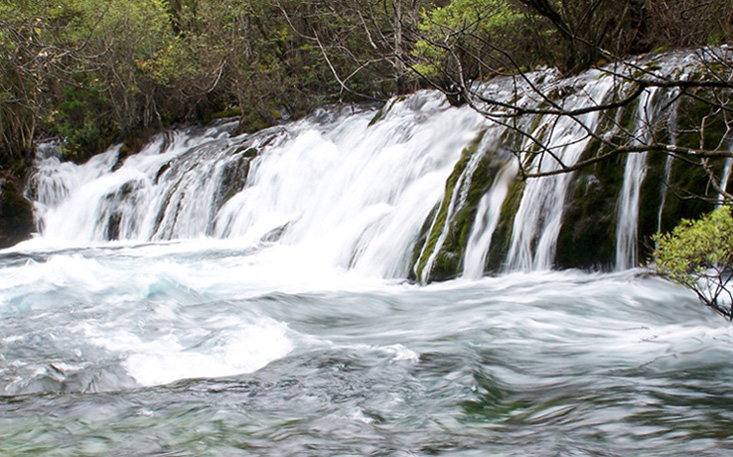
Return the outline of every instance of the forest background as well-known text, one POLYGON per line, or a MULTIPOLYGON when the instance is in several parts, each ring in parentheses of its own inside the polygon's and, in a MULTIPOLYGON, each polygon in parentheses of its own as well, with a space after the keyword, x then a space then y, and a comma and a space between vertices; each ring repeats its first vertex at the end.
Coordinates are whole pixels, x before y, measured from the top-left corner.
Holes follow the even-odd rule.
POLYGON ((261 0, 9 0, 0 4, 0 168, 7 174, 22 175, 33 153, 34 140, 46 137, 63 139, 62 151, 68 159, 82 160, 108 147, 114 141, 125 141, 128 150, 135 150, 150 132, 184 122, 204 122, 222 116, 239 116, 241 131, 254 131, 285 118, 299 117, 318 107, 334 102, 383 101, 391 96, 433 86, 451 94, 464 78, 473 80, 545 66, 556 67, 567 73, 576 73, 610 59, 662 49, 722 44, 733 38, 733 7, 728 0, 697 1, 687 0, 453 0, 323 0, 319 1, 261 0))

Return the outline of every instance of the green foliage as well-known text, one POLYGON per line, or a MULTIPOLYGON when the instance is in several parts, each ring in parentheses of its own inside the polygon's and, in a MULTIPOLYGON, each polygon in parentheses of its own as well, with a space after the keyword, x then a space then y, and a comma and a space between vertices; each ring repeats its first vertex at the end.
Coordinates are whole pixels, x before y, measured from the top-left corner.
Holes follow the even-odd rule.
MULTIPOLYGON (((420 62, 414 66, 421 74, 437 78, 457 62, 450 62, 469 50, 476 57, 484 58, 488 54, 492 54, 489 43, 502 41, 523 28, 524 14, 504 0, 453 0, 448 5, 423 11, 419 28, 422 38, 416 43, 414 52, 420 62)), ((464 69, 468 60, 461 59, 464 69)), ((477 74, 471 74, 472 79, 481 76, 477 74)), ((503 62, 497 66, 506 66, 508 62, 503 62)))
POLYGON ((729 285, 733 263, 733 219, 730 206, 723 206, 695 221, 684 220, 670 233, 658 234, 653 238, 657 245, 654 254, 654 265, 658 273, 694 291, 701 301, 728 319, 733 319, 732 291, 729 285))
MULTIPOLYGON (((646 0, 592 3, 578 0, 537 1, 531 0, 393 0, 382 2, 359 0, 304 2, 292 0, 107 0, 6 0, 0 3, 0 152, 11 161, 30 157, 37 132, 66 138, 66 152, 80 159, 99 151, 110 138, 140 129, 159 129, 178 122, 210 119, 214 113, 238 106, 243 130, 260 128, 278 121, 277 111, 299 116, 325 103, 385 98, 410 91, 427 82, 418 82, 410 67, 431 78, 430 84, 452 88, 463 77, 470 81, 505 71, 522 71, 540 64, 557 64, 571 47, 586 42, 606 46, 625 36, 641 37, 657 46, 682 44, 672 38, 650 40, 641 34, 652 27, 632 27, 629 22, 642 4, 659 17, 653 24, 673 24, 676 16, 646 0), (579 33, 580 40, 563 41, 559 29, 535 6, 549 4, 561 15, 557 19, 579 33)), ((716 22, 714 27, 698 27, 693 41, 684 41, 684 45, 730 40, 731 2, 716 0, 700 10, 716 22)), ((658 28, 687 34, 688 27, 658 28)), ((673 0, 683 6, 692 0, 673 0)))

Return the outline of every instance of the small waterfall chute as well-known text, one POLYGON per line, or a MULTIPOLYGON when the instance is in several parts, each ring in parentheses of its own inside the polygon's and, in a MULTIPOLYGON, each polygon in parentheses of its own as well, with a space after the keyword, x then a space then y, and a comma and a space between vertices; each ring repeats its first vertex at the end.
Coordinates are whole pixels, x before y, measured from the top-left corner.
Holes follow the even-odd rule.
MULTIPOLYGON (((550 269, 553 263, 557 239, 561 227, 563 211, 571 173, 562 174, 531 180, 527 183, 513 226, 512 239, 506 263, 508 270, 539 270, 550 269)), ((548 153, 540 151, 541 161, 534 167, 539 173, 557 170, 561 168, 560 160, 565 167, 574 165, 586 148, 591 138, 587 130, 596 131, 601 113, 596 111, 578 116, 567 116, 545 115, 540 120, 539 130, 533 132, 533 136, 543 142, 545 151, 550 151, 558 160, 553 160, 548 153)), ((598 74, 587 74, 584 88, 565 100, 565 109, 575 109, 602 103, 613 86, 613 81, 608 78, 600 78, 598 74)), ((523 149, 530 151, 535 138, 528 138, 523 149)))

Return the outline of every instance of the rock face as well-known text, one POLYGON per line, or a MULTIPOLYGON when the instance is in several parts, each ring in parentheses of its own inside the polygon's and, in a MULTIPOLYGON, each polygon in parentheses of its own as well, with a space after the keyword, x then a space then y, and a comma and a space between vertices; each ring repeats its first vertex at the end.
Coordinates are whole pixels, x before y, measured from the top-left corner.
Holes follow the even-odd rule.
MULTIPOLYGON (((537 80, 534 85, 556 105, 572 111, 638 94, 632 101, 594 114, 589 112, 570 118, 546 113, 546 99, 538 102, 528 97, 504 102, 532 108, 514 118, 515 123, 503 129, 491 127, 481 140, 465 151, 446 184, 443 200, 437 206, 430 223, 426 223, 413 253, 413 278, 423 282, 438 281, 462 275, 475 278, 487 273, 558 268, 605 270, 633 268, 648 261, 653 247, 652 234, 671 230, 682 219, 695 218, 714 209, 720 196, 716 187, 732 189, 733 158, 696 159, 670 155, 661 150, 615 154, 616 145, 669 144, 692 149, 729 150, 733 143, 726 115, 717 107, 731 101, 731 90, 698 90, 693 97, 682 96, 679 89, 637 86, 633 83, 613 81, 600 69, 565 80, 537 80), (524 181, 518 173, 515 180, 495 185, 507 150, 513 151, 529 173, 551 172, 556 165, 548 152, 567 165, 587 161, 591 164, 572 172, 524 181)), ((638 67, 676 79, 696 78, 700 70, 686 54, 655 55, 640 61, 638 67)), ((503 82, 489 82, 483 98, 503 101, 503 82)), ((532 93, 534 89, 524 88, 517 93, 532 93)))
POLYGON ((29 238, 34 229, 33 208, 32 204, 19 193, 14 183, 5 179, 0 188, 0 248, 4 248, 9 247, 19 242, 29 238))

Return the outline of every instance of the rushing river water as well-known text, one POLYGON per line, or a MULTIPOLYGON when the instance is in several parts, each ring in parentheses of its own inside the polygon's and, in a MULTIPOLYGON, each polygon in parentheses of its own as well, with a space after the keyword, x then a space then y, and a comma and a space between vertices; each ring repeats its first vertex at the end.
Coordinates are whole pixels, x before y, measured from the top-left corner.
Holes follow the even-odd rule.
MULTIPOLYGON (((597 243, 618 247, 615 257, 598 260, 618 272, 546 271, 554 265, 565 212, 569 197, 577 193, 569 174, 516 185, 517 164, 506 127, 490 123, 468 107, 452 108, 438 92, 423 91, 377 109, 342 106, 250 135, 237 135, 232 122, 159 134, 137 154, 122 158, 119 145, 81 165, 60 162, 51 147, 42 148, 27 192, 35 206, 39 232, 34 239, 0 253, 0 455, 5 456, 518 456, 733 456, 733 334, 728 323, 698 303, 693 293, 635 269, 642 207, 652 210, 661 228, 663 206, 640 205, 647 159, 639 154, 622 165, 618 193, 606 188, 619 210, 610 212, 597 243), (517 207, 516 214, 504 214, 505 201, 517 207), (431 278, 457 278, 430 285, 431 278)), ((485 86, 487 97, 509 101, 532 81, 549 94, 570 86, 563 103, 567 109, 595 105, 614 92, 611 81, 595 70, 561 82, 550 72, 533 72, 531 81, 498 78, 485 86)), ((520 121, 569 165, 576 162, 589 144, 588 132, 569 119, 525 115, 520 121)), ((630 117, 635 137, 644 139, 670 97, 648 90, 630 117)), ((587 128, 600 128, 602 119, 592 113, 581 116, 587 128)), ((677 166, 668 160, 664 174, 669 178, 677 166)), ((533 106, 541 101, 525 96, 519 103, 533 106)), ((680 61, 671 58, 664 68, 677 68, 680 61)), ((539 170, 557 169, 539 160, 539 170)))
POLYGON ((693 294, 635 270, 619 273, 537 272, 419 286, 396 280, 368 279, 351 271, 299 260, 298 247, 277 245, 239 246, 230 240, 52 246, 40 238, 0 254, 0 455, 97 456, 418 456, 441 455, 480 456, 721 456, 733 453, 733 336, 726 322, 697 303, 693 294))

